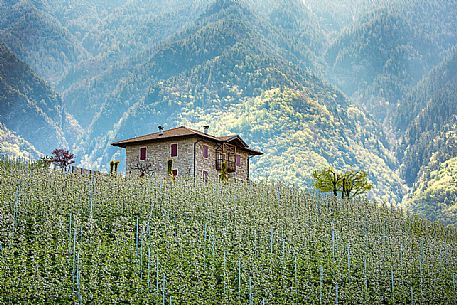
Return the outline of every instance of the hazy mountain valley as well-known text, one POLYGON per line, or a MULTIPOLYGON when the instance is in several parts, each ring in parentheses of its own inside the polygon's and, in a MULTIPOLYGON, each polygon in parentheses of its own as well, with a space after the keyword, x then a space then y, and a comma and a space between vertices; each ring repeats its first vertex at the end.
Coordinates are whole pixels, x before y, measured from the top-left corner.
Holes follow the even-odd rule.
POLYGON ((374 185, 371 196, 378 200, 402 204, 427 217, 456 224, 457 194, 456 182, 457 134, 457 3, 453 1, 383 0, 374 4, 369 0, 335 1, 298 0, 274 1, 227 0, 113 1, 0 0, 0 92, 1 152, 23 156, 24 151, 29 151, 32 157, 49 153, 58 146, 66 146, 77 155, 77 163, 86 168, 107 170, 111 159, 123 160, 122 151, 109 145, 113 141, 156 131, 158 125, 169 127, 185 125, 199 129, 207 123, 215 134, 236 133, 266 153, 255 161, 253 175, 258 179, 281 180, 291 184, 308 185, 312 169, 331 165, 337 168, 354 167, 367 170, 374 185))

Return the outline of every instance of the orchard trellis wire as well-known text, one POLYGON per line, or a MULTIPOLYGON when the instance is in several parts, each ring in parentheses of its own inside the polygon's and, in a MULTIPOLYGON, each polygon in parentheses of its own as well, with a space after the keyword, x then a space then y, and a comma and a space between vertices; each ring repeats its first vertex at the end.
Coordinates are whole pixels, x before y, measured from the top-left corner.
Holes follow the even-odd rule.
POLYGON ((393 303, 451 304, 456 302, 456 276, 457 236, 455 228, 427 221, 390 207, 382 207, 364 199, 345 201, 275 184, 252 184, 236 183, 228 185, 181 180, 174 183, 157 179, 126 179, 121 177, 78 175, 39 168, 34 165, 0 160, 0 303, 42 304, 55 303, 89 304, 94 303, 189 304, 380 304, 393 303))

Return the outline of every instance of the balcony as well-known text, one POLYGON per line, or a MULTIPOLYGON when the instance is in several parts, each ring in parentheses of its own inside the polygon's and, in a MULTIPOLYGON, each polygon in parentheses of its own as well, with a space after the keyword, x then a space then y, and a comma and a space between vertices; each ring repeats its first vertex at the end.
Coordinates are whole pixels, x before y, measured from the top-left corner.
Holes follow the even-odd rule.
POLYGON ((226 162, 227 166, 227 171, 228 173, 232 173, 236 171, 236 164, 234 160, 232 160, 224 159, 223 157, 219 156, 218 157, 216 160, 216 169, 220 171, 221 169, 222 171, 223 163, 226 162))

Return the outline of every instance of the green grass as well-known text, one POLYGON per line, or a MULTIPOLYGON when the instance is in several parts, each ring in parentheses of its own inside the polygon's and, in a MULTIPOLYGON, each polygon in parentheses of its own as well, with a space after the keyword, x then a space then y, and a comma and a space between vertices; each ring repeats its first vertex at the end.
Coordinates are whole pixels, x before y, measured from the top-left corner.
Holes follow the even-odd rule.
POLYGON ((456 280, 457 236, 455 228, 417 218, 363 199, 347 202, 297 189, 274 184, 231 184, 226 186, 215 183, 193 185, 193 181, 164 182, 159 180, 136 179, 128 180, 120 177, 67 175, 3 160, 0 165, 0 303, 31 304, 104 304, 179 304, 317 304, 321 303, 335 304, 362 303, 366 304, 411 303, 422 303, 450 304, 456 301, 456 280))

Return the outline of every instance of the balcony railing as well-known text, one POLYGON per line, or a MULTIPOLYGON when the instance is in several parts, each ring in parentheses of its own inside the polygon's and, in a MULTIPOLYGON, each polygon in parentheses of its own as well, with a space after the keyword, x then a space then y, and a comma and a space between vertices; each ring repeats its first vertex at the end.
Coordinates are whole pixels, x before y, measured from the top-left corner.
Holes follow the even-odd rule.
POLYGON ((236 170, 236 165, 235 161, 231 161, 223 158, 222 157, 218 157, 216 160, 216 169, 218 170, 222 170, 223 166, 223 163, 226 162, 227 166, 227 172, 230 173, 235 172, 236 170))

